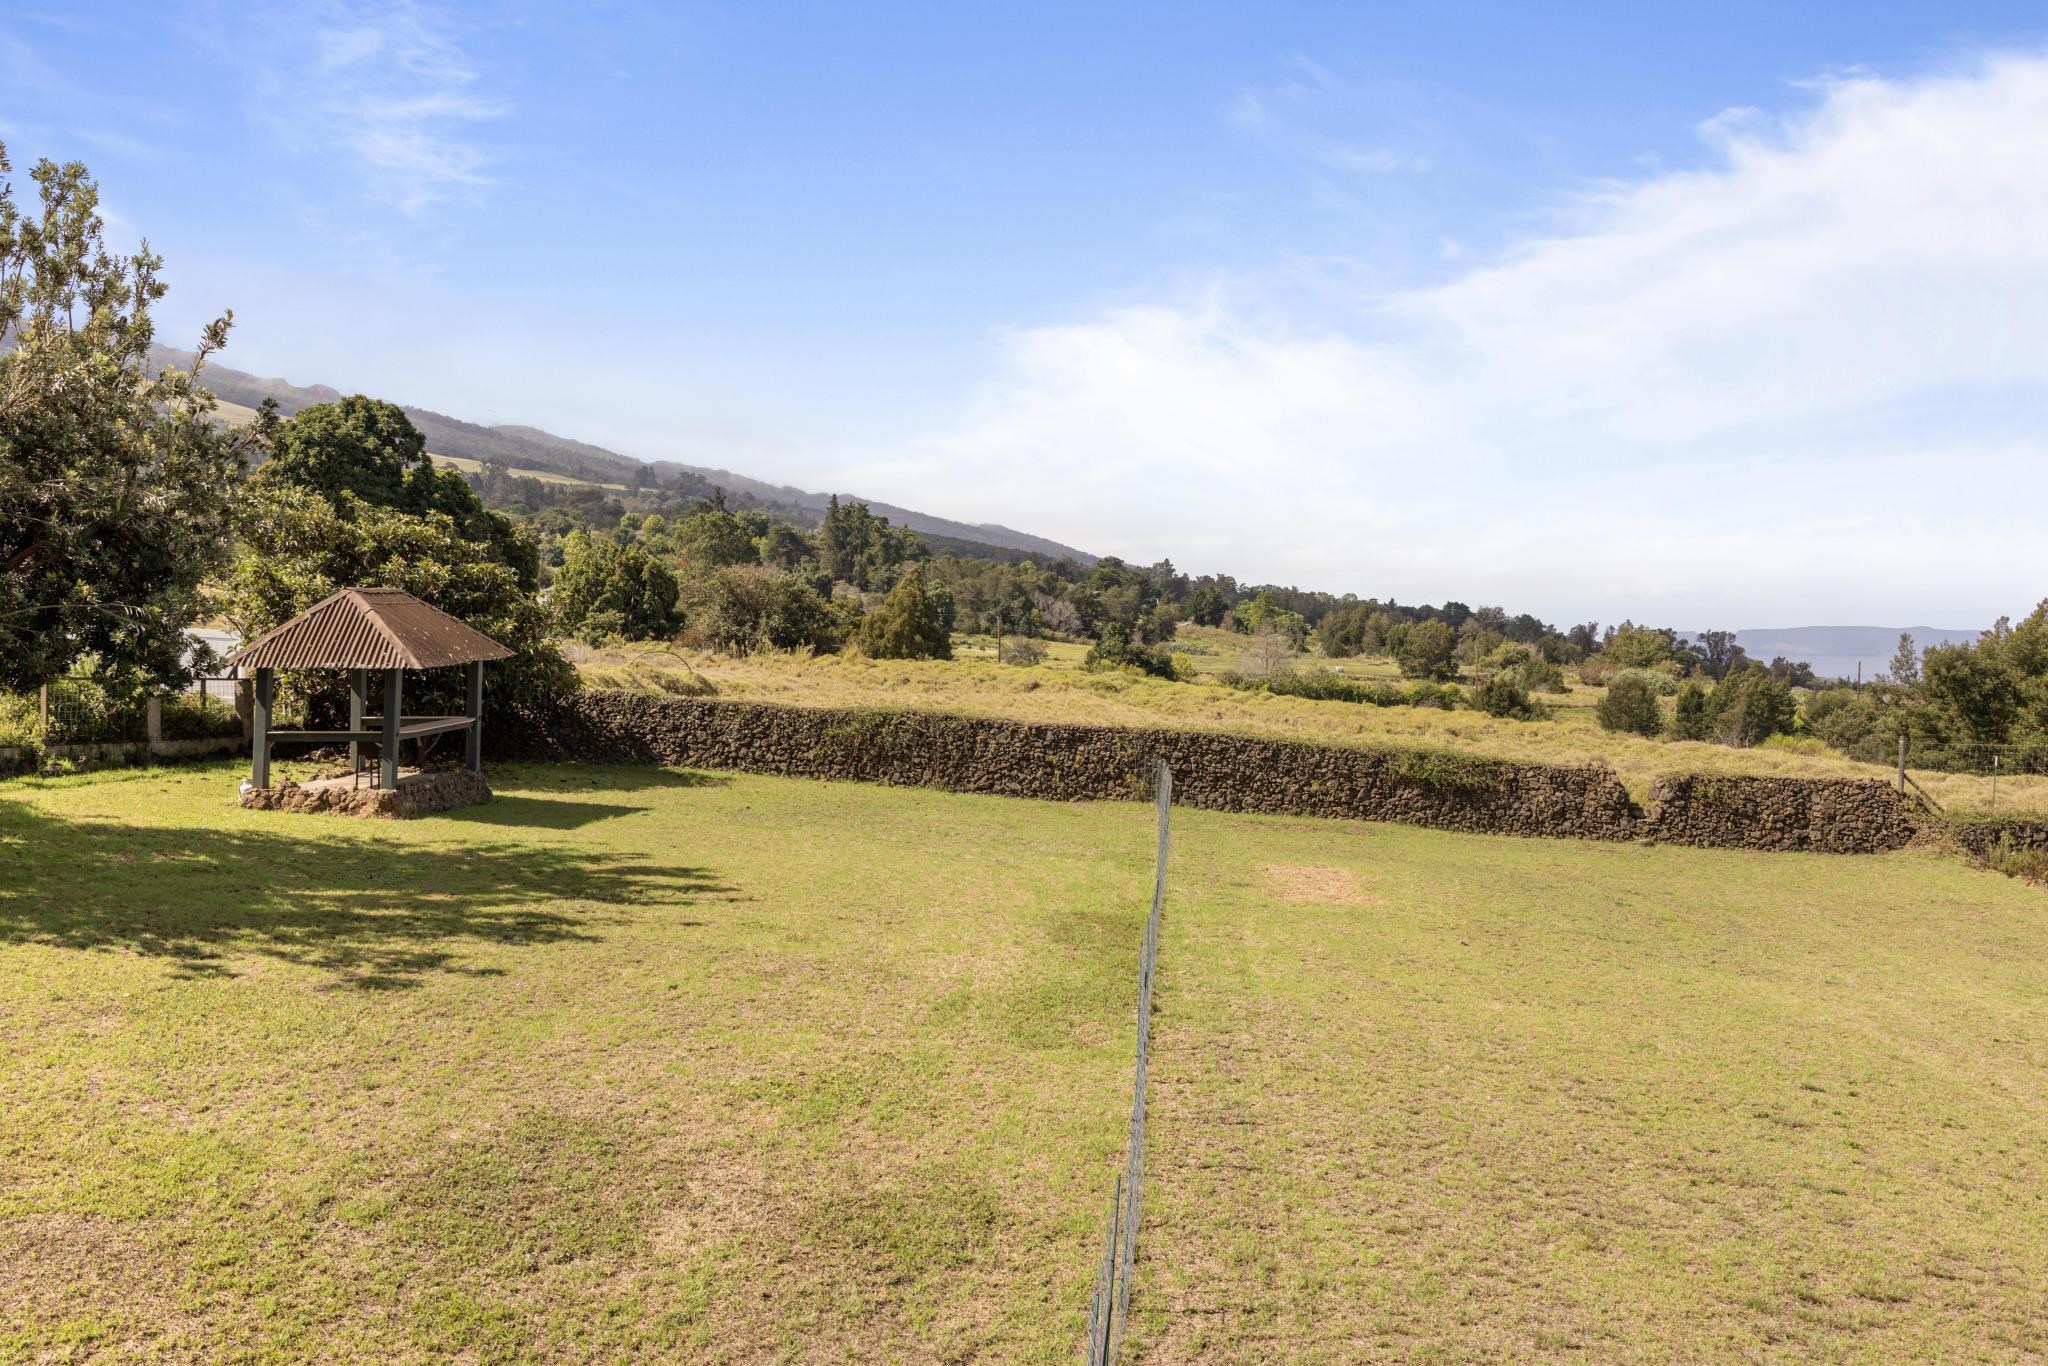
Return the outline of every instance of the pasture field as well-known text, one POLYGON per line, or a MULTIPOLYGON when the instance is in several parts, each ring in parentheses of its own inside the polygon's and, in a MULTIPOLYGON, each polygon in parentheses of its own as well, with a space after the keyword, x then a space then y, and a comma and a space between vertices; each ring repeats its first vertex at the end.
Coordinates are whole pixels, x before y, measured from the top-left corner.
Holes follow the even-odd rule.
MULTIPOLYGON (((1215 730, 1327 744, 1443 748, 1517 762, 1609 766, 1641 802, 1658 777, 1682 772, 1890 780, 1892 768, 1843 759, 1809 738, 1738 750, 1719 744, 1654 740, 1602 730, 1593 712, 1605 689, 1574 683, 1569 694, 1540 696, 1552 717, 1532 722, 1498 719, 1473 710, 1373 706, 1234 690, 1215 682, 1213 675, 1236 665, 1244 637, 1193 627, 1177 645, 1194 649, 1198 680, 1187 683, 1082 668, 1085 645, 1051 642, 1045 662, 1029 667, 995 663, 988 638, 961 638, 950 661, 876 661, 849 655, 768 653, 740 658, 664 646, 566 647, 588 685, 651 692, 709 688, 734 700, 818 706, 862 706, 951 712, 1035 722, 1215 730)), ((1911 769, 1912 775, 1945 809, 1958 814, 1982 814, 1993 796, 1983 776, 1911 769)), ((1997 811, 2048 813, 2048 776, 2000 780, 1995 795, 1997 811)), ((1337 665, 1351 678, 1396 679, 1399 672, 1389 660, 1306 658, 1303 667, 1337 665)))
MULTIPOLYGON (((652 769, 501 766, 491 805, 404 824, 245 812, 231 804, 236 765, 10 782, 0 795, 0 1356, 77 1360, 217 1358, 855 1360, 1073 1360, 1127 1109, 1137 944, 1150 884, 1151 811, 652 769)), ((2048 893, 1926 852, 1857 859, 1537 841, 1177 810, 1154 1039, 1151 1138, 1131 1357, 1148 1362, 1603 1356, 2021 1356, 2048 1350, 2048 893)))

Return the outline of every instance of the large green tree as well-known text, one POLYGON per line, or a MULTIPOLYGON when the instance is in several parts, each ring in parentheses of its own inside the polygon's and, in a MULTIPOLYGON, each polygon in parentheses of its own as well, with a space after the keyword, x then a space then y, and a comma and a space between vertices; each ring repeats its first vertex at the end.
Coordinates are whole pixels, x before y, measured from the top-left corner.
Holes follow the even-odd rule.
POLYGON ((485 545, 494 559, 512 569, 525 592, 538 588, 539 557, 536 543, 504 515, 487 509, 459 471, 438 469, 426 449, 425 439, 398 405, 359 394, 306 408, 287 419, 262 424, 270 458, 257 475, 260 483, 291 484, 316 492, 340 509, 346 494, 366 504, 414 515, 441 513, 453 520, 464 535, 485 545))
POLYGON ((40 210, 24 213, 14 202, 5 147, 0 145, 0 339, 13 339, 0 356, 0 688, 28 688, 63 673, 88 653, 119 674, 168 685, 184 673, 185 631, 197 615, 200 583, 225 558, 232 498, 249 436, 225 431, 212 419, 213 398, 194 378, 208 354, 225 344, 231 314, 204 328, 193 372, 148 369, 153 305, 164 295, 159 259, 145 244, 132 256, 113 255, 104 245, 96 184, 82 164, 39 161, 30 174, 39 190, 40 210))
MULTIPOLYGON (((246 639, 269 631, 343 586, 399 587, 464 621, 514 651, 512 658, 484 669, 488 701, 528 701, 576 687, 576 675, 553 644, 547 611, 520 584, 516 573, 443 513, 414 514, 372 504, 346 491, 331 501, 298 484, 258 482, 244 501, 239 522, 241 543, 224 593, 224 612, 246 639)), ((450 669, 406 687, 426 700, 407 709, 425 712, 436 698, 451 712, 460 710, 461 669, 450 669)), ((293 686, 333 702, 341 685, 338 679, 288 677, 293 686)))
POLYGON ((874 659, 951 659, 950 641, 946 619, 949 606, 928 590, 921 567, 912 563, 880 606, 863 620, 858 637, 861 651, 874 659))
POLYGON ((1455 651, 1456 635, 1452 628, 1443 620, 1429 619, 1415 623, 1407 629, 1396 649, 1396 658, 1402 673, 1408 677, 1443 681, 1456 677, 1455 651))
POLYGON ((550 605, 559 626, 595 644, 614 635, 629 640, 663 639, 671 636, 680 625, 677 576, 666 565, 638 545, 624 545, 577 530, 564 541, 564 563, 556 573, 550 592, 550 605))

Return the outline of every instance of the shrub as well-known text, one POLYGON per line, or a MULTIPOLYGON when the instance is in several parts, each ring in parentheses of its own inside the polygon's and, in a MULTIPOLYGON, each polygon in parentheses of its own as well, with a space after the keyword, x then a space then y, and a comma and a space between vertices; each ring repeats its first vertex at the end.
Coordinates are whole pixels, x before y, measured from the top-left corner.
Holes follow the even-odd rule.
POLYGON ((241 720, 234 708, 219 698, 203 695, 192 694, 164 698, 160 708, 160 733, 164 740, 206 739, 241 736, 242 732, 241 720))
POLYGON ((1162 649, 1133 641, 1125 628, 1110 625, 1084 658, 1084 667, 1091 671, 1111 669, 1132 669, 1151 676, 1178 681, 1183 677, 1176 666, 1176 658, 1162 649))
POLYGON ((936 601, 927 590, 921 566, 914 563, 908 567, 881 606, 861 623, 858 643, 862 652, 874 659, 951 659, 951 647, 945 619, 950 615, 951 600, 936 601))
POLYGON ((1744 748, 1759 744, 1773 735, 1791 733, 1796 715, 1796 705, 1789 689, 1762 667, 1753 667, 1728 675, 1709 696, 1708 705, 1715 737, 1731 747, 1744 748))
POLYGON ((1409 684, 1405 690, 1405 696, 1409 705, 1417 707, 1431 707, 1448 711, 1453 710, 1465 699, 1462 690, 1454 683, 1435 683, 1427 681, 1417 681, 1409 684))
POLYGON ((1569 691, 1562 665, 1536 655, 1532 655, 1515 669, 1515 678, 1526 691, 1562 694, 1569 691))
POLYGON ((1021 636, 1011 636, 1002 640, 1002 658, 1004 663, 1027 667, 1042 663, 1047 654, 1047 648, 1043 642, 1033 637, 1021 636))
POLYGON ((1605 730, 1654 737, 1662 733, 1663 725, 1656 693, 1640 671, 1629 670, 1617 675, 1596 708, 1596 718, 1605 730))
POLYGON ((1263 686, 1272 693, 1311 699, 1383 706, 1406 705, 1407 699, 1401 689, 1389 683, 1351 679, 1327 670, 1311 670, 1261 681, 1232 676, 1234 686, 1244 687, 1263 686))
POLYGON ((1705 741, 1712 738, 1712 726, 1707 691, 1696 682, 1689 681, 1677 692, 1672 730, 1673 738, 1686 741, 1705 741))
POLYGON ((1801 718, 1806 730, 1837 750, 1848 752, 1858 749, 1879 732, 1881 713, 1871 694, 1847 688, 1834 688, 1813 694, 1805 702, 1801 718))
POLYGON ((2011 877, 2048 884, 2048 849, 2018 847, 2009 835, 2003 835, 1988 853, 1986 860, 1988 866, 2011 877))
POLYGON ((1471 705, 1491 716, 1506 719, 1529 720, 1541 719, 1543 712, 1532 700, 1514 674, 1507 672, 1498 672, 1487 677, 1473 691, 1471 705))
POLYGON ((1629 668, 1609 676, 1610 687, 1615 678, 1630 677, 1640 679, 1656 696, 1673 696, 1679 688, 1679 676, 1674 666, 1665 665, 1653 668, 1629 668))
POLYGON ((1429 680, 1450 680, 1456 673, 1454 654, 1457 642, 1455 632, 1443 621, 1433 618, 1412 624, 1403 636, 1395 656, 1404 677, 1429 680))
POLYGON ((837 650, 852 628, 848 611, 825 599, 806 580, 759 565, 738 565, 717 570, 694 584, 689 618, 707 646, 738 656, 761 650, 837 650))

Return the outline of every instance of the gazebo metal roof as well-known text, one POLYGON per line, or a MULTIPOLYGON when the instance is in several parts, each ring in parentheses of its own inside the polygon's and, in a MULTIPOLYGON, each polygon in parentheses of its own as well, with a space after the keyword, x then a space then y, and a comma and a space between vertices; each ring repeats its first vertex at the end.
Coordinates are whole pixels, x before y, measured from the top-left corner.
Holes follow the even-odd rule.
POLYGON ((424 669, 507 658, 513 652, 459 620, 400 589, 353 587, 338 591, 290 621, 227 656, 226 663, 254 669, 424 669))

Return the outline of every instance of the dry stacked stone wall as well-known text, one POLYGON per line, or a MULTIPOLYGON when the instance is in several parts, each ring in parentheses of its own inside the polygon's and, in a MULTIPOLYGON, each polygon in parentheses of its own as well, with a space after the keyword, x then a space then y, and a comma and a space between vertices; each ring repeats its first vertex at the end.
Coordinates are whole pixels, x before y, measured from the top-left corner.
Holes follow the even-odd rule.
POLYGON ((2022 821, 1985 821, 1981 822, 1959 822, 1953 827, 1958 841, 1978 857, 1987 857, 2001 845, 2012 851, 2048 851, 2048 824, 2022 821))
POLYGON ((289 781, 269 788, 245 788, 240 795, 240 805, 252 809, 390 819, 408 819, 447 811, 488 800, 491 794, 483 776, 464 770, 404 773, 396 790, 364 786, 345 778, 320 780, 302 786, 289 781))
POLYGON ((497 758, 682 766, 902 785, 1062 801, 1144 798, 1155 761, 1164 757, 1174 770, 1177 802, 1220 810, 1399 822, 1469 832, 1611 840, 1647 839, 1713 847, 1852 853, 1899 848, 1917 833, 1911 806, 1883 781, 1681 777, 1660 781, 1647 808, 1637 808, 1612 770, 1515 764, 1444 753, 1357 749, 1214 733, 1029 723, 932 713, 818 709, 586 690, 511 716, 485 730, 497 758))

